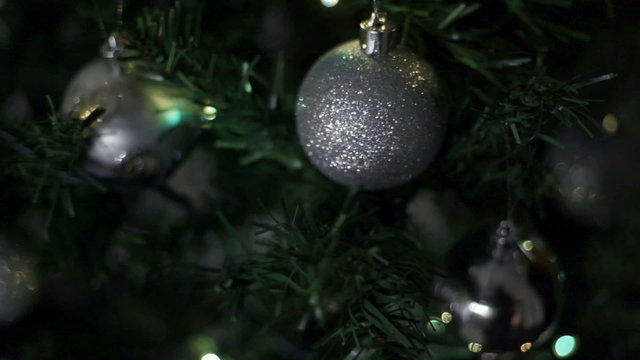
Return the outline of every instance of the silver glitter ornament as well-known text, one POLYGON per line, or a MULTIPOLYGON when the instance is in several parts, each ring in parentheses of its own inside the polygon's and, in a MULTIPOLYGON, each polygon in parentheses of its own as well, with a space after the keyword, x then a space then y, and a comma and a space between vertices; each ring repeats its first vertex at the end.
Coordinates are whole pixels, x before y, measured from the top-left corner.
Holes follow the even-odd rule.
POLYGON ((96 115, 96 111, 101 112, 88 127, 87 131, 92 137, 83 167, 94 176, 108 180, 123 181, 147 180, 151 178, 161 178, 176 165, 193 145, 198 133, 196 127, 189 126, 196 113, 193 105, 186 96, 160 79, 145 78, 125 71, 117 59, 122 47, 112 36, 103 50, 103 57, 92 62, 80 70, 68 86, 61 105, 61 110, 63 114, 79 121, 86 121, 96 115))
POLYGON ((455 334, 470 351, 497 354, 508 352, 525 352, 542 343, 550 336, 559 310, 561 282, 555 258, 545 247, 541 241, 534 238, 520 240, 512 223, 503 221, 489 245, 485 235, 468 238, 452 250, 450 277, 437 282, 436 293, 447 303, 440 315, 442 322, 455 329, 455 334))
POLYGON ((326 176, 342 184, 373 190, 390 188, 405 183, 422 172, 437 154, 445 134, 446 122, 439 82, 433 68, 404 47, 394 47, 393 40, 395 28, 386 18, 384 13, 375 12, 371 19, 361 24, 361 40, 350 41, 335 48, 320 58, 306 76, 299 92, 296 114, 297 128, 300 141, 311 162, 326 176))

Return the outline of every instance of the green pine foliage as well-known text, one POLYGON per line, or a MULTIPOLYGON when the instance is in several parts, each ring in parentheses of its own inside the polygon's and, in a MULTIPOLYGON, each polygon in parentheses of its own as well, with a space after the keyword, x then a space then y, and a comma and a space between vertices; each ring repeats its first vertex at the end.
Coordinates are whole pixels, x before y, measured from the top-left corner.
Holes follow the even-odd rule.
MULTIPOLYGON (((163 279, 150 293, 174 296, 168 305, 186 309, 184 317, 197 318, 192 309, 208 312, 226 326, 242 329, 255 321, 259 337, 277 332, 299 344, 310 358, 355 360, 376 359, 430 359, 432 344, 442 341, 430 332, 429 312, 438 305, 431 296, 431 282, 443 263, 424 247, 424 239, 407 225, 404 203, 418 185, 457 192, 459 200, 479 209, 493 208, 486 218, 495 220, 506 215, 505 204, 525 219, 541 210, 543 201, 554 192, 555 183, 540 150, 547 145, 564 146, 553 138, 558 128, 577 126, 590 133, 589 100, 580 95, 581 88, 613 77, 599 74, 593 79, 572 73, 568 78, 551 72, 556 46, 589 39, 587 34, 563 21, 573 6, 570 0, 435 1, 389 0, 381 4, 403 28, 400 40, 434 64, 448 88, 449 130, 442 153, 425 175, 413 183, 381 195, 342 187, 322 177, 305 158, 295 136, 294 115, 295 93, 283 89, 285 66, 282 56, 275 65, 275 80, 259 72, 260 58, 238 56, 232 39, 221 39, 226 34, 201 32, 204 10, 177 2, 165 10, 147 9, 127 18, 118 32, 127 49, 119 60, 134 74, 160 74, 166 83, 184 90, 197 108, 215 107, 215 120, 201 119, 197 125, 207 132, 202 142, 217 165, 215 213, 197 214, 167 233, 139 233, 122 228, 122 222, 82 211, 98 203, 115 214, 123 209, 122 203, 109 198, 123 192, 83 172, 80 162, 88 141, 87 123, 54 112, 41 121, 25 123, 15 135, 2 131, 0 138, 9 155, 2 158, 3 178, 47 213, 46 231, 36 247, 42 261, 41 272, 54 272, 67 267, 79 267, 87 281, 97 288, 118 272, 130 292, 149 296, 150 277, 163 279), (195 254, 213 229, 230 245, 220 268, 194 266, 195 254), (133 260, 114 269, 103 260, 113 243, 127 250, 133 260), (252 217, 258 213, 270 213, 269 221, 254 223, 252 217), (269 96, 275 93, 282 99, 277 106, 269 106, 269 96), (259 229, 258 234, 245 234, 246 228, 259 229)), ((238 346, 225 349, 236 358, 259 358, 238 346)), ((354 11, 364 14, 370 9, 367 1, 351 1, 354 11)), ((143 187, 171 197, 161 183, 143 187)), ((228 6, 251 6, 249 0, 228 6)), ((130 344, 137 354, 145 350, 130 344)), ((124 193, 142 190, 127 188, 124 193)))

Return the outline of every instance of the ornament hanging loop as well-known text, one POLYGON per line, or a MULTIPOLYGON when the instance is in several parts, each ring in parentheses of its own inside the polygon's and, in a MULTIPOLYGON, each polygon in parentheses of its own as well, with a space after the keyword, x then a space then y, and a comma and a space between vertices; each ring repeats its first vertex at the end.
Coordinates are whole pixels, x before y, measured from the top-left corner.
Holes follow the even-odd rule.
POLYGON ((510 258, 513 248, 517 245, 518 239, 517 234, 517 230, 514 224, 509 220, 504 220, 500 222, 499 226, 496 231, 495 243, 492 255, 494 259, 506 259, 510 258))
POLYGON ((395 36, 397 28, 394 23, 387 19, 387 13, 377 11, 377 6, 376 7, 370 18, 360 23, 360 42, 362 51, 368 56, 373 57, 383 56, 391 52, 395 46, 395 36))

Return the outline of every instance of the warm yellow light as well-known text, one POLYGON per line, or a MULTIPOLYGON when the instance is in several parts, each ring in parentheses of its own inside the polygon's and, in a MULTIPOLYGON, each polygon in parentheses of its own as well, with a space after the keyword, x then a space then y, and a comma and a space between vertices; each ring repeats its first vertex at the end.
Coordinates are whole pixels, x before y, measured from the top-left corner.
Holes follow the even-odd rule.
POLYGON ((525 352, 529 351, 532 347, 532 343, 531 342, 527 342, 527 343, 522 344, 520 348, 521 352, 525 352))
POLYGON ((211 106, 205 106, 203 109, 203 115, 204 119, 209 120, 213 120, 216 118, 217 114, 217 110, 215 107, 211 106))
POLYGON ((339 1, 340 0, 321 0, 321 3, 326 7, 333 7, 337 5, 339 1))
POLYGON ((469 342, 468 347, 469 351, 476 353, 481 352, 482 350, 482 345, 478 343, 472 343, 474 342, 470 343, 469 342))
POLYGON ((605 131, 610 134, 613 134, 617 132, 619 125, 619 124, 618 120, 614 114, 609 113, 604 117, 602 121, 602 125, 605 131))
POLYGON ((451 322, 453 318, 452 314, 448 312, 443 312, 441 315, 441 321, 445 324, 447 324, 451 322))
POLYGON ((523 248, 527 251, 531 251, 534 247, 534 245, 533 241, 529 240, 527 240, 522 243, 523 248))

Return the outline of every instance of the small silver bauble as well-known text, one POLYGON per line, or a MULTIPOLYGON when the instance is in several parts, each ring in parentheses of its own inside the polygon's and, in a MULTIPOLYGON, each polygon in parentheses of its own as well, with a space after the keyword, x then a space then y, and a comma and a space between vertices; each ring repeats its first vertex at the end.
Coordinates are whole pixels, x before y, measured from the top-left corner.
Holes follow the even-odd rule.
POLYGON ((565 129, 558 134, 556 139, 564 145, 563 149, 555 146, 550 148, 548 159, 558 180, 558 190, 561 196, 561 200, 564 210, 575 219, 586 224, 594 224, 605 227, 610 223, 611 211, 608 197, 611 195, 607 188, 609 178, 608 171, 608 164, 615 160, 606 153, 606 140, 601 136, 592 138, 580 128, 575 128, 565 129))
POLYGON ((296 115, 298 135, 306 153, 311 161, 323 174, 340 183, 370 190, 390 188, 406 182, 421 173, 437 154, 443 140, 446 124, 440 85, 433 68, 404 47, 394 47, 392 40, 395 29, 383 13, 375 12, 369 21, 361 23, 361 40, 350 41, 335 48, 320 58, 307 75, 299 91, 296 115))
POLYGON ((8 324, 16 320, 25 313, 33 302, 35 293, 37 289, 37 281, 33 269, 33 265, 29 259, 17 255, 15 252, 8 250, 2 243, 0 246, 0 326, 8 324))
POLYGON ((452 256, 450 277, 437 282, 436 293, 445 301, 446 305, 440 315, 441 320, 455 329, 455 334, 471 352, 493 353, 497 354, 509 352, 525 352, 542 343, 550 336, 559 310, 561 278, 553 255, 547 250, 542 242, 533 238, 522 240, 518 237, 515 227, 509 222, 503 221, 488 247, 486 236, 469 238, 452 250, 452 256))
POLYGON ((95 115, 95 111, 104 111, 87 127, 91 135, 91 141, 83 167, 94 176, 109 180, 138 180, 162 176, 174 166, 185 156, 185 152, 194 144, 198 129, 187 125, 196 113, 191 104, 183 94, 161 81, 126 74, 116 58, 119 49, 115 47, 117 43, 113 40, 112 46, 103 51, 104 57, 91 62, 77 73, 66 90, 61 106, 62 115, 84 121, 95 115))

